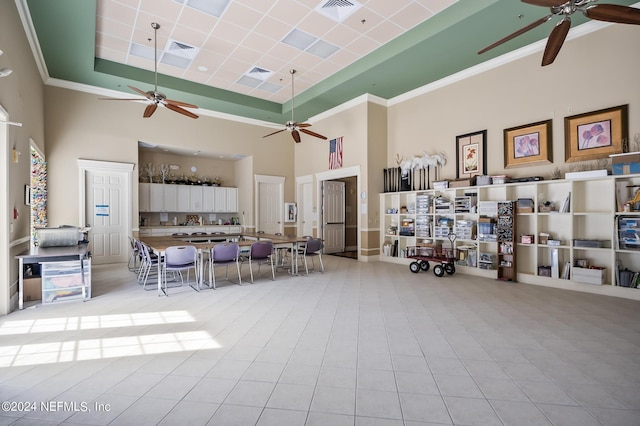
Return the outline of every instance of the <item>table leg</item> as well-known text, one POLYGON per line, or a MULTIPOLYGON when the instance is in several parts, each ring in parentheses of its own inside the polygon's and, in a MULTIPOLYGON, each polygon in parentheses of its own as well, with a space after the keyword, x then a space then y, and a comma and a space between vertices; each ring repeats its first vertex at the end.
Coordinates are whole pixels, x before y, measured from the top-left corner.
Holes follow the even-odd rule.
POLYGON ((159 250, 157 254, 158 258, 158 263, 157 261, 158 269, 157 275, 158 285, 158 296, 162 296, 163 291, 162 290, 162 269, 161 265, 162 261, 162 254, 159 250))
POLYGON ((24 285, 24 263, 23 258, 19 258, 19 285, 18 289, 19 293, 19 310, 23 309, 24 285))

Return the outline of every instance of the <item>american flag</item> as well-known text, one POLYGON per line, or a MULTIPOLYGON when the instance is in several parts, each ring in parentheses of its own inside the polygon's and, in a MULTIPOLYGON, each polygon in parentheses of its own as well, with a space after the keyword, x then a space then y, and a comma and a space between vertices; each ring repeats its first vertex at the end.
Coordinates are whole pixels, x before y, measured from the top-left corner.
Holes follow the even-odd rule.
POLYGON ((330 140, 329 147, 329 169, 337 169, 342 167, 342 137, 330 140))

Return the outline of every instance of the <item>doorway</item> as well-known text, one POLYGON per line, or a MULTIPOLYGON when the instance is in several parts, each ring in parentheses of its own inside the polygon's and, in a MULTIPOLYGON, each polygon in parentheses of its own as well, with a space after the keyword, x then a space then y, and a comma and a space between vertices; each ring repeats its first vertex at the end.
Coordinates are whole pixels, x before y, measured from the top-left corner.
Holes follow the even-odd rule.
POLYGON ((283 233, 284 226, 283 222, 284 218, 284 184, 285 178, 280 176, 255 175, 256 189, 255 215, 256 219, 256 231, 264 232, 270 234, 283 233))
POLYGON ((327 218, 324 217, 327 209, 323 195, 323 187, 325 182, 341 182, 344 186, 344 249, 331 254, 343 257, 358 259, 360 251, 361 243, 360 239, 361 219, 359 200, 358 195, 361 191, 360 184, 360 165, 346 168, 324 172, 316 174, 317 183, 318 205, 319 216, 318 221, 320 228, 317 233, 325 240, 327 239, 327 229, 323 224, 327 223, 327 218))
POLYGON ((78 160, 80 176, 80 224, 91 227, 89 234, 89 248, 92 254, 92 263, 99 264, 124 263, 128 261, 129 249, 130 245, 128 239, 131 230, 132 178, 133 164, 106 162, 87 160, 78 160))

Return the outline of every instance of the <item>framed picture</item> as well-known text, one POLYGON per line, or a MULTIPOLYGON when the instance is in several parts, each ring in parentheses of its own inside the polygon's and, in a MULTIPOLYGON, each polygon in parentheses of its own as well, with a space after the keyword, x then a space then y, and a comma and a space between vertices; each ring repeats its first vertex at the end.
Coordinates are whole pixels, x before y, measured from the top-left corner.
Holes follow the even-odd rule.
POLYGON ((296 222, 296 219, 297 211, 295 203, 285 203, 285 222, 296 222))
POLYGON ((456 171, 457 179, 470 178, 476 175, 484 175, 486 172, 486 142, 487 130, 483 130, 477 132, 461 135, 456 137, 456 158, 457 156, 456 171))
POLYGON ((564 118, 565 130, 565 162, 572 162, 606 158, 611 154, 623 153, 623 142, 628 136, 628 104, 564 118))
POLYGON ((547 120, 539 122, 506 129, 504 131, 504 148, 505 168, 527 165, 550 163, 552 162, 552 120, 547 120))

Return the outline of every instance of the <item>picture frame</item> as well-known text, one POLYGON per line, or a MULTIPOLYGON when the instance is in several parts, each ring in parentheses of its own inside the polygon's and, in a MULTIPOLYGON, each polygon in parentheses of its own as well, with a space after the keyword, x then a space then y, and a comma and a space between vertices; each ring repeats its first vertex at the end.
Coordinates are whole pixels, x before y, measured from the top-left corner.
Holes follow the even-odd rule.
POLYGON ((285 203, 285 222, 296 222, 297 218, 297 211, 296 204, 294 203, 285 203))
POLYGON ((567 117, 564 120, 565 142, 565 162, 583 161, 604 158, 608 158, 610 154, 624 153, 623 142, 628 136, 628 104, 613 107, 567 117))
POLYGON ((486 150, 487 136, 487 129, 458 136, 456 136, 456 173, 457 179, 461 179, 470 178, 477 175, 485 175, 487 167, 486 150))
POLYGON ((542 121, 510 128, 504 130, 504 167, 508 168, 531 165, 552 163, 552 119, 542 121))

